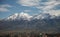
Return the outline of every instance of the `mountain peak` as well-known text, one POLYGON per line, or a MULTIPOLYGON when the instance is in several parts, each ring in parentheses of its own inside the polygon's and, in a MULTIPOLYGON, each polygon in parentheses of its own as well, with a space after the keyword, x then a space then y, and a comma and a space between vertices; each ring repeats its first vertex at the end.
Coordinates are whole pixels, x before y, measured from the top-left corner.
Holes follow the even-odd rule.
POLYGON ((29 18, 33 17, 29 15, 29 14, 21 12, 19 16, 23 18, 26 17, 24 18, 29 18))
POLYGON ((28 14, 23 12, 19 13, 16 13, 12 15, 7 18, 9 20, 16 20, 21 19, 26 20, 30 20, 31 17, 33 17, 28 14))
POLYGON ((13 19, 17 18, 18 14, 19 13, 16 13, 12 15, 7 18, 9 21, 9 19, 13 20, 13 19))

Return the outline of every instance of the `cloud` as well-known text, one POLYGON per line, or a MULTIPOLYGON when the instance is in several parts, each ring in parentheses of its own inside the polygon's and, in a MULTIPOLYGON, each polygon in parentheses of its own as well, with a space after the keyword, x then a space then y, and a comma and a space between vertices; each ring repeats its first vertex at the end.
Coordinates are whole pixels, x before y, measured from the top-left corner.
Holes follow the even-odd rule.
POLYGON ((7 8, 0 8, 0 12, 4 12, 9 11, 7 8))
POLYGON ((52 8, 55 10, 60 10, 60 4, 59 4, 54 7, 52 8))
POLYGON ((49 13, 51 15, 60 16, 60 10, 51 10, 43 13, 49 13))
POLYGON ((43 0, 44 1, 46 2, 42 2, 42 0, 19 0, 20 1, 16 2, 23 6, 34 6, 39 9, 46 10, 51 9, 55 6, 59 4, 60 4, 59 0, 46 0, 48 1, 43 0))
POLYGON ((41 0, 20 0, 16 3, 18 3, 23 6, 34 6, 39 5, 39 1, 41 0))
POLYGON ((31 12, 31 10, 24 10, 24 12, 31 12))
POLYGON ((60 14, 60 10, 52 10, 51 14, 57 16, 59 16, 60 14))
POLYGON ((49 10, 53 8, 55 6, 59 4, 60 4, 60 2, 59 2, 55 0, 50 0, 47 2, 43 2, 38 6, 36 7, 39 9, 48 10, 49 8, 49 10), (42 3, 43 6, 41 6, 42 3))
POLYGON ((6 4, 2 4, 4 5, 0 5, 0 12, 6 12, 10 10, 8 9, 6 9, 11 7, 13 6, 6 4))
POLYGON ((4 5, 0 5, 0 7, 13 7, 11 5, 7 4, 2 4, 4 5))
POLYGON ((54 10, 53 8, 58 5, 60 4, 60 2, 56 1, 57 0, 53 0, 49 2, 46 2, 46 7, 44 8, 42 8, 44 12, 49 13, 49 14, 57 16, 60 15, 60 10, 54 10), (48 4, 47 5, 47 3, 48 3, 48 4))
MULTIPOLYGON (((30 6, 28 7, 33 6, 35 7, 41 11, 42 9, 43 13, 48 13, 54 15, 55 13, 56 16, 60 14, 60 10, 54 10, 54 9, 58 4, 60 7, 59 3, 60 5, 60 0, 45 0, 47 1, 43 0, 19 0, 18 3, 23 6, 30 6), (41 2, 44 1, 46 2, 41 2)), ((57 9, 57 8, 56 7, 56 9, 57 9)))
POLYGON ((45 6, 38 5, 40 6, 37 6, 38 9, 42 9, 43 11, 43 13, 49 13, 49 14, 57 16, 60 15, 60 9, 59 11, 58 8, 60 5, 59 6, 60 2, 55 0, 50 0, 47 2, 43 2, 41 3, 45 6), (58 6, 58 7, 55 6, 59 5, 58 6), (56 8, 57 10, 55 10, 56 8), (55 9, 54 10, 54 8, 55 8, 55 9))

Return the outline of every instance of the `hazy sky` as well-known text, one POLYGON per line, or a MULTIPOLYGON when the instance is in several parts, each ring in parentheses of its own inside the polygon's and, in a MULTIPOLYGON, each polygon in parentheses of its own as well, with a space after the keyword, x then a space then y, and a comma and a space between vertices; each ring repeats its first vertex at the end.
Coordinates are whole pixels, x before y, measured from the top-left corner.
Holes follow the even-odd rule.
POLYGON ((56 15, 56 16, 60 15, 60 0, 0 0, 0 19, 1 19, 5 18, 15 13, 21 13, 22 12, 27 13, 31 15, 33 15, 41 13, 48 13, 52 15, 56 15))

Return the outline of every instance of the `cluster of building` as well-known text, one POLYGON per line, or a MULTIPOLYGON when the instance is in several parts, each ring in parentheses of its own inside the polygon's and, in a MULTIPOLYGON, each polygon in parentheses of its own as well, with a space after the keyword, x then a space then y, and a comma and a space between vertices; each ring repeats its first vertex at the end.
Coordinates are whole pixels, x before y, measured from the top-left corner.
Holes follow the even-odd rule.
POLYGON ((8 33, 10 34, 6 34, 0 35, 0 37, 60 37, 60 33, 53 34, 41 33, 8 33))

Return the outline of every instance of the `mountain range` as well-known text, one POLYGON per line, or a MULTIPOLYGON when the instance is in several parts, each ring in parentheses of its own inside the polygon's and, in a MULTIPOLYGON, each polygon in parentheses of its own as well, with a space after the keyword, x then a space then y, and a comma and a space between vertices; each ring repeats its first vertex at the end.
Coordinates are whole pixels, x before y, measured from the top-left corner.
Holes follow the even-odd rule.
POLYGON ((0 30, 22 30, 23 28, 23 30, 27 29, 32 30, 38 30, 42 32, 60 32, 60 16, 51 15, 48 13, 41 13, 37 15, 32 16, 26 13, 16 13, 12 15, 11 15, 8 17, 2 20, 0 20, 0 30))

